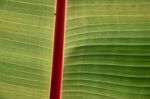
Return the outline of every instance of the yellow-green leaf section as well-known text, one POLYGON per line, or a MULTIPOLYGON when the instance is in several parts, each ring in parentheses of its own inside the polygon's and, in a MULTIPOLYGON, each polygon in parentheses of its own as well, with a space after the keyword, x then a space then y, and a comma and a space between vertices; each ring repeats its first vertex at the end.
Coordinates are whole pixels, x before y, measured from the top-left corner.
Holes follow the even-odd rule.
POLYGON ((150 99, 150 10, 150 0, 68 0, 67 11, 67 25, 66 30, 67 30, 65 42, 65 53, 63 86, 62 95, 62 99, 150 99))
POLYGON ((53 31, 54 17, 55 1, 53 0, 0 0, 0 99, 48 99, 49 97, 50 80, 51 62, 51 58, 53 31))

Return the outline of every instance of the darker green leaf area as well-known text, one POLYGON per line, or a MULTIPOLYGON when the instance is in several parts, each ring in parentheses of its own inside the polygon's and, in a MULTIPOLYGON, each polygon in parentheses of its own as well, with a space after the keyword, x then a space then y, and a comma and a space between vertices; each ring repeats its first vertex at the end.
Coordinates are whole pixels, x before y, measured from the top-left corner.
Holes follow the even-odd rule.
POLYGON ((77 1, 73 0, 68 0, 68 4, 67 27, 67 33, 65 45, 65 50, 63 88, 63 99, 150 99, 150 34, 149 36, 150 28, 149 12, 148 9, 150 8, 150 4, 149 0, 110 0, 81 0, 77 1))
POLYGON ((6 4, 6 0, 0 0, 0 9, 4 9, 4 8, 6 4))

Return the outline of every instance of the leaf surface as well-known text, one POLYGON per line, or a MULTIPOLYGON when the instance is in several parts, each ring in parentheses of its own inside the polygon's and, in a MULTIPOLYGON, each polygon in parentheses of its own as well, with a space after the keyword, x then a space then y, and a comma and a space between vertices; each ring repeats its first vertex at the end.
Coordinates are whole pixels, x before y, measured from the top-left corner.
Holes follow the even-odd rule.
POLYGON ((49 95, 49 90, 50 86, 49 84, 50 80, 51 62, 51 57, 53 34, 54 15, 55 4, 54 0, 0 0, 0 56, 0 99, 48 99, 49 95))
POLYGON ((66 31, 67 29, 65 44, 64 75, 63 82, 62 99, 150 99, 150 11, 149 13, 150 5, 150 0, 68 0, 67 13, 67 24, 66 31))

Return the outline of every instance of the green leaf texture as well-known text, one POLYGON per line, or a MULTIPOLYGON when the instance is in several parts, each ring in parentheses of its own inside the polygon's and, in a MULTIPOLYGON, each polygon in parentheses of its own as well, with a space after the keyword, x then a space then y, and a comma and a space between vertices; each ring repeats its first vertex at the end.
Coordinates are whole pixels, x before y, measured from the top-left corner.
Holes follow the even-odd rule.
POLYGON ((68 0, 67 13, 67 24, 66 31, 67 29, 65 44, 64 74, 63 81, 62 99, 150 99, 150 10, 150 0, 68 0))
POLYGON ((0 99, 48 99, 49 93, 50 72, 51 58, 52 41, 53 35, 53 24, 54 24, 53 20, 55 8, 54 0, 0 0, 0 99))

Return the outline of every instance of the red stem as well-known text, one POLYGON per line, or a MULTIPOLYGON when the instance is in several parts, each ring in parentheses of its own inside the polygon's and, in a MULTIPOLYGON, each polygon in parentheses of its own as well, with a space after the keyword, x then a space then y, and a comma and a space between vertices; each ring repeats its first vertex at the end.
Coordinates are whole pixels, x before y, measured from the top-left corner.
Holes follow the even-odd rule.
POLYGON ((57 0, 56 11, 55 29, 54 34, 54 41, 53 54, 52 67, 52 71, 51 86, 50 95, 50 99, 60 99, 61 97, 62 80, 62 76, 63 64, 63 54, 64 40, 65 24, 65 20, 66 0, 57 0))

